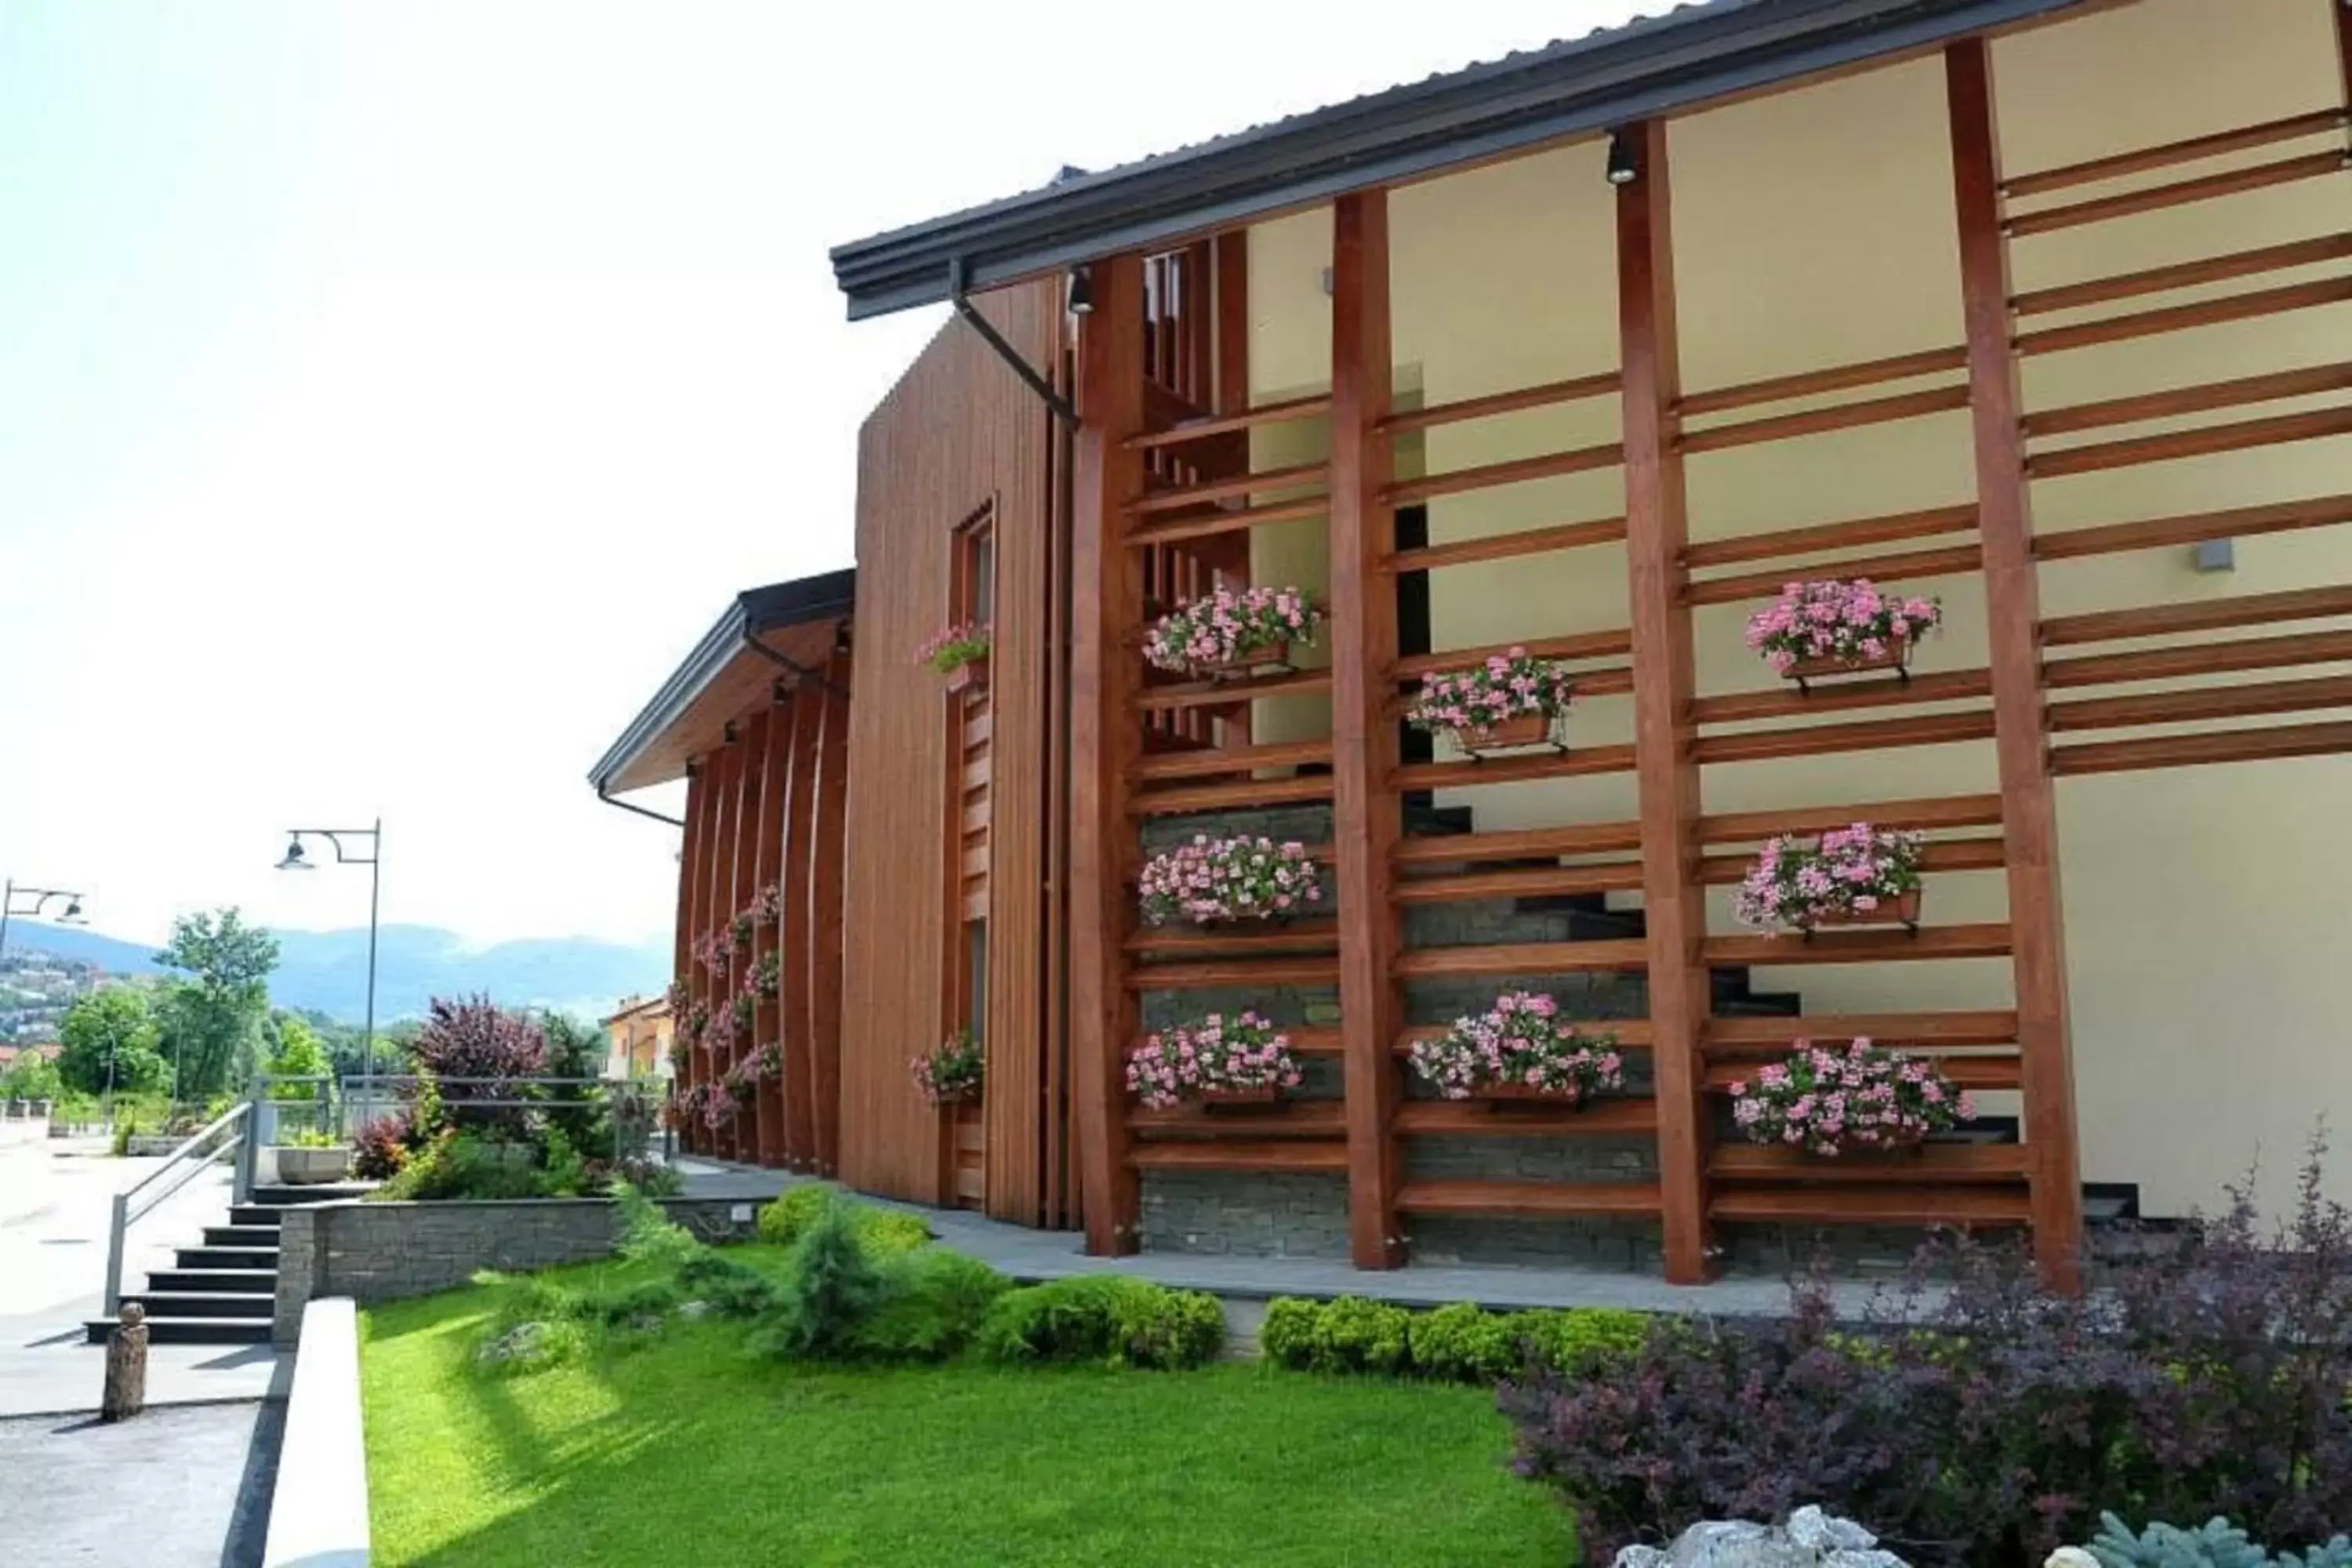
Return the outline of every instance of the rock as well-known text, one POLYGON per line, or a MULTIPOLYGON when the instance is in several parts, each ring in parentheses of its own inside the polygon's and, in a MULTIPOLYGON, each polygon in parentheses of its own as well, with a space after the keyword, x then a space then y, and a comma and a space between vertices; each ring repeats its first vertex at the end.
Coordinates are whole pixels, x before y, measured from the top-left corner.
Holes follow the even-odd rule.
MULTIPOLYGON (((1704 1521, 1689 1527, 1665 1551, 1645 1546, 1630 1546, 1619 1552, 1612 1568, 1909 1568, 1894 1553, 1878 1550, 1875 1536, 1860 1525, 1811 1506, 1797 1510, 1783 1528, 1746 1521, 1704 1521)), ((2045 1568, 2082 1568, 2082 1564, 2053 1564, 2045 1568)))
POLYGON ((2053 1551, 2045 1561, 2044 1568, 2102 1568, 2097 1557, 2085 1548, 2075 1546, 2063 1546, 2053 1551))
POLYGON ((484 1364, 499 1364, 515 1361, 530 1359, 538 1354, 547 1335, 548 1324, 533 1321, 521 1323, 496 1339, 484 1342, 478 1352, 478 1360, 484 1364))

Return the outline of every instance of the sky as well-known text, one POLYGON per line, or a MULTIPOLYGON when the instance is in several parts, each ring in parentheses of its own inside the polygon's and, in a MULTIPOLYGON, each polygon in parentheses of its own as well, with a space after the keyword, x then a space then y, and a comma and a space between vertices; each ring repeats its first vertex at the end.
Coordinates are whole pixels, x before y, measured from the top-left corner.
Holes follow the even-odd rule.
POLYGON ((1491 0, 1382 12, 1298 0, 1194 0, 1183 8, 650 0, 0 0, 0 876, 82 891, 99 930, 158 941, 176 914, 230 903, 280 929, 364 924, 365 873, 276 874, 287 828, 383 825, 383 920, 444 926, 482 942, 574 934, 639 942, 670 929, 677 843, 672 830, 597 802, 584 773, 740 589, 850 563, 857 424, 945 319, 938 309, 850 326, 829 271, 828 247, 1040 184, 1066 163, 1094 169, 1664 7, 1624 0, 1491 0))

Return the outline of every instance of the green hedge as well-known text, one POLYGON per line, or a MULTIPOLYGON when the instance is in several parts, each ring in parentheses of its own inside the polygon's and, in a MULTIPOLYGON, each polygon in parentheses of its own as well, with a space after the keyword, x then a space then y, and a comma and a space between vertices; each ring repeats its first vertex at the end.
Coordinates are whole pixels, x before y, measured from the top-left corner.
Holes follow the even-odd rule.
POLYGON ((978 1331, 978 1351, 984 1359, 1014 1363, 1107 1361, 1141 1367, 1178 1369, 1202 1365, 1214 1358, 1224 1341, 1223 1309, 1214 1297, 1200 1292, 1177 1290, 1124 1276, 1103 1274, 1079 1276, 1006 1292, 991 1303, 978 1331))
POLYGON ((757 1230, 761 1240, 787 1247, 798 1242, 831 1204, 840 1202, 846 1205, 856 1224, 860 1243, 877 1261, 910 1254, 934 1239, 928 1225, 920 1216, 901 1211, 882 1209, 851 1201, 831 1185, 813 1183, 793 1186, 760 1211, 757 1230))
POLYGON ((1287 1369, 1355 1373, 1411 1374, 1471 1384, 1499 1382, 1524 1373, 1530 1362, 1559 1371, 1578 1374, 1640 1349, 1652 1324, 1645 1314, 1612 1309, 1536 1310, 1497 1314, 1464 1302, 1422 1313, 1356 1297, 1325 1302, 1280 1297, 1270 1302, 1258 1337, 1266 1360, 1287 1369))

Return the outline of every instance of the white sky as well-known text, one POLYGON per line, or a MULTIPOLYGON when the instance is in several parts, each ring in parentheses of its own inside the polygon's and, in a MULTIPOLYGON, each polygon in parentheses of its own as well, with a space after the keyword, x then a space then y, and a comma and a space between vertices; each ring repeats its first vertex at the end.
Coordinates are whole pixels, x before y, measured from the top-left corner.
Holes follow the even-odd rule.
POLYGON ((1182 6, 457 0, 5 0, 0 6, 0 875, 85 889, 100 930, 155 939, 175 912, 234 901, 268 924, 322 928, 364 923, 364 875, 275 876, 284 827, 386 820, 384 920, 446 925, 479 940, 583 933, 635 942, 668 930, 675 872, 672 832, 597 803, 583 773, 737 590, 848 563, 856 425, 942 319, 935 310, 851 328, 828 272, 829 246, 1041 184, 1064 162, 1096 168, 1663 7, 1623 0, 1480 0, 1432 9, 1285 0, 1195 0, 1182 6))

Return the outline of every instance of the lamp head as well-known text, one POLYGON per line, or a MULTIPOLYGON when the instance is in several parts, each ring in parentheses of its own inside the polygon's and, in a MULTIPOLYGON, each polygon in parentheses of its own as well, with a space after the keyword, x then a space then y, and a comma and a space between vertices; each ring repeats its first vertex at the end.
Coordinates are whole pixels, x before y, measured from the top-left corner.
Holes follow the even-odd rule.
POLYGON ((291 836, 284 857, 275 868, 282 871, 292 870, 307 870, 312 868, 305 858, 305 852, 299 833, 291 836))
POLYGON ((1076 266, 1069 269, 1066 280, 1066 308, 1070 313, 1080 316, 1090 314, 1094 309, 1090 269, 1084 266, 1076 266))
POLYGON ((1621 187, 1633 183, 1641 176, 1638 155, 1632 138, 1622 130, 1616 130, 1611 135, 1606 170, 1607 180, 1612 185, 1621 187))

